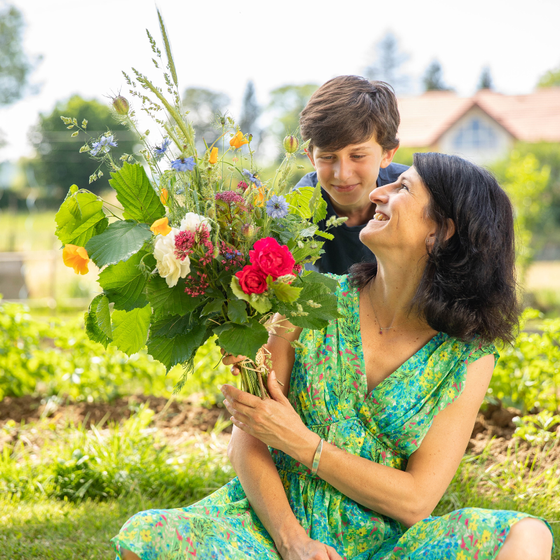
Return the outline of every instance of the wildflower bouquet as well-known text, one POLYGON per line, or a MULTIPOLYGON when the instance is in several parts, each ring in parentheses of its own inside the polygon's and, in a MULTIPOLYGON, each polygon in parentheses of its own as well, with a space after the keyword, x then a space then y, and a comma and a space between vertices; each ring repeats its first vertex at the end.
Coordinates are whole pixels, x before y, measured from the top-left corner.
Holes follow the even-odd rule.
MULTIPOLYGON (((337 315, 334 291, 337 281, 318 273, 304 270, 304 265, 319 258, 323 239, 332 235, 318 230, 317 223, 326 217, 326 205, 321 196, 319 186, 291 190, 289 181, 300 146, 294 135, 284 139, 286 156, 272 181, 260 181, 253 158, 250 135, 244 134, 229 116, 217 116, 220 138, 198 154, 193 127, 181 103, 176 72, 165 27, 158 11, 166 56, 163 76, 170 99, 144 75, 133 69, 134 79, 125 74, 132 96, 136 97, 162 133, 160 142, 152 143, 148 131, 141 133, 132 105, 120 94, 113 99, 114 116, 136 133, 143 146, 139 156, 125 154, 118 163, 111 158, 111 149, 118 141, 110 131, 98 138, 88 138, 81 149, 101 163, 89 182, 102 177, 101 165, 108 164, 119 208, 85 189, 72 186, 56 217, 56 233, 63 245, 63 262, 83 275, 90 259, 101 269, 98 280, 102 292, 94 298, 85 317, 88 336, 106 347, 110 342, 129 355, 146 346, 149 354, 168 368, 183 363, 186 373, 193 371, 195 351, 211 336, 226 353, 246 356, 251 360, 242 367, 242 388, 263 397, 265 392, 262 376, 266 376, 266 358, 261 349, 275 325, 271 318, 277 312, 287 317, 294 325, 311 329, 322 328, 337 315)), ((62 117, 72 134, 87 133, 87 120, 80 123, 70 117, 62 117)), ((162 65, 162 54, 148 31, 157 69, 162 65)))

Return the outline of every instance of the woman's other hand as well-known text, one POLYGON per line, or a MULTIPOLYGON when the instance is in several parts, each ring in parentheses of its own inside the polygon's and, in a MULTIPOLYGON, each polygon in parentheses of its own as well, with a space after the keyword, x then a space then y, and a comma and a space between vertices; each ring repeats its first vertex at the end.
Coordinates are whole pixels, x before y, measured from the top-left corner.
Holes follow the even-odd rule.
POLYGON ((230 385, 224 385, 221 389, 225 397, 224 404, 232 416, 232 421, 235 426, 263 442, 268 446, 281 450, 297 459, 300 453, 313 455, 320 438, 306 427, 300 417, 284 394, 276 378, 275 372, 271 371, 268 377, 268 388, 271 398, 263 399, 242 391, 230 385))
POLYGON ((306 540, 296 543, 292 543, 286 547, 279 547, 280 554, 283 560, 342 560, 341 556, 336 551, 333 547, 327 545, 307 537, 306 540))
POLYGON ((227 366, 227 365, 231 365, 231 373, 234 375, 240 375, 240 370, 237 364, 247 359, 246 357, 241 355, 235 356, 225 353, 222 348, 223 359, 222 357, 222 363, 227 366))

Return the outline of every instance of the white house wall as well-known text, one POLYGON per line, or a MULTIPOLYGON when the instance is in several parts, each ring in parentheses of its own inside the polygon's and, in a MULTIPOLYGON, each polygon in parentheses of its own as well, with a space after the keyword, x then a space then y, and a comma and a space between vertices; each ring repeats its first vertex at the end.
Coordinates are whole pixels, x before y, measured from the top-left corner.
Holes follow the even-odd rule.
POLYGON ((440 152, 457 155, 479 164, 487 164, 506 156, 513 145, 514 139, 511 134, 478 107, 473 107, 441 136, 437 146, 440 152), (491 139, 490 146, 477 147, 469 144, 474 144, 478 142, 463 142, 463 146, 457 147, 457 139, 473 138, 473 123, 474 119, 478 121, 484 131, 489 130, 493 132, 487 136, 491 139), (463 128, 463 134, 460 138, 461 130, 463 128))

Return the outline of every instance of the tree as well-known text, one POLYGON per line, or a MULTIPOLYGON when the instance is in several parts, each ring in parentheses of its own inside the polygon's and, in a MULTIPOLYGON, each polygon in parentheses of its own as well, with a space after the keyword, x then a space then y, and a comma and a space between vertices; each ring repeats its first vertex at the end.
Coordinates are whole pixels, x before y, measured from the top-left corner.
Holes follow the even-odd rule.
POLYGON ((38 123, 31 131, 29 137, 37 152, 36 157, 32 160, 31 165, 36 177, 40 177, 50 199, 62 200, 71 185, 75 184, 80 188, 87 188, 96 193, 108 187, 109 174, 107 169, 102 169, 106 176, 89 185, 89 178, 99 167, 99 161, 94 160, 85 153, 78 153, 87 138, 82 131, 75 137, 71 137, 72 133, 62 121, 61 116, 76 118, 79 124, 85 119, 88 121, 87 132, 90 138, 96 139, 108 130, 112 131, 118 146, 111 150, 112 157, 117 162, 123 153, 131 154, 136 141, 134 134, 115 121, 108 106, 96 100, 85 100, 75 94, 67 102, 59 102, 50 114, 40 114, 38 123))
POLYGON ((449 91, 450 89, 445 84, 443 80, 443 70, 439 61, 433 60, 427 68, 423 77, 424 91, 449 91))
POLYGON ((478 84, 477 88, 478 90, 487 89, 493 89, 493 81, 491 75, 490 68, 486 65, 482 70, 480 75, 478 84))
POLYGON ((201 152, 204 148, 204 139, 209 146, 219 137, 220 133, 218 118, 224 114, 230 102, 229 98, 225 93, 217 92, 208 89, 191 87, 186 89, 183 95, 183 105, 189 112, 188 118, 192 123, 195 130, 197 147, 201 152))
POLYGON ((392 32, 388 31, 384 36, 374 47, 375 58, 373 63, 368 66, 364 69, 364 76, 371 80, 378 80, 386 82, 393 86, 396 92, 401 92, 406 90, 409 86, 410 78, 400 71, 401 66, 410 58, 408 54, 400 51, 397 38, 392 32))
POLYGON ((542 88, 560 86, 560 65, 558 68, 547 71, 538 81, 537 87, 542 88))
POLYGON ((261 111, 256 98, 254 83, 251 79, 247 84, 243 98, 240 120, 238 124, 243 133, 249 133, 253 135, 253 140, 252 144, 254 147, 258 147, 261 134, 261 130, 257 124, 261 111))
POLYGON ((0 106, 10 104, 23 97, 27 89, 30 75, 39 58, 34 61, 30 60, 23 50, 22 45, 22 34, 24 23, 21 13, 13 6, 6 5, 0 8, 0 106))

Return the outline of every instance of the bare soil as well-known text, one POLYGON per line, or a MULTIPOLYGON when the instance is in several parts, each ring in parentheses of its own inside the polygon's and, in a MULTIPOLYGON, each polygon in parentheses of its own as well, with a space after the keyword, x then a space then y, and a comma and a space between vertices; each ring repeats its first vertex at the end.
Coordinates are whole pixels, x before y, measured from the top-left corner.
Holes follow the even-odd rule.
MULTIPOLYGON (((168 400, 162 397, 140 396, 133 396, 122 398, 110 403, 89 402, 71 403, 60 403, 39 397, 27 396, 17 398, 7 397, 0 401, 0 429, 10 420, 20 425, 34 423, 46 418, 57 425, 94 425, 98 426, 123 422, 146 403, 155 413, 152 423, 170 443, 179 443, 195 434, 206 435, 219 425, 220 439, 227 440, 231 431, 231 425, 225 421, 229 416, 225 408, 217 406, 209 407, 203 406, 196 395, 186 400, 168 400), (220 427, 222 423, 226 424, 225 428, 220 427)), ((522 414, 515 408, 504 407, 500 404, 489 404, 479 412, 467 449, 471 454, 479 455, 489 446, 491 459, 498 462, 506 457, 511 445, 516 445, 517 459, 534 458, 542 451, 537 447, 512 437, 516 427, 511 419, 522 414)), ((555 446, 547 451, 546 455, 538 461, 540 468, 560 464, 560 436, 555 446)), ((0 453, 4 444, 18 438, 17 433, 10 429, 10 436, 4 431, 0 432, 0 453)), ((560 427, 553 427, 560 432, 560 427)))

